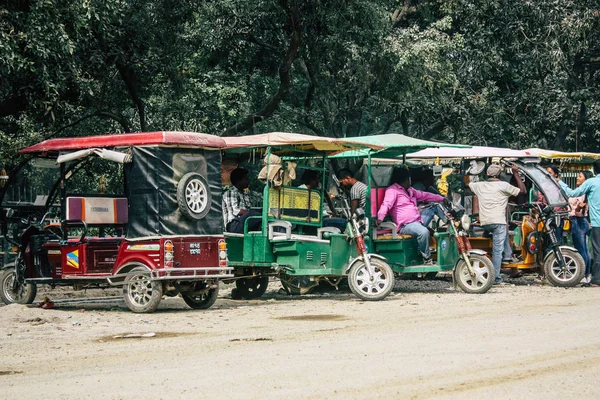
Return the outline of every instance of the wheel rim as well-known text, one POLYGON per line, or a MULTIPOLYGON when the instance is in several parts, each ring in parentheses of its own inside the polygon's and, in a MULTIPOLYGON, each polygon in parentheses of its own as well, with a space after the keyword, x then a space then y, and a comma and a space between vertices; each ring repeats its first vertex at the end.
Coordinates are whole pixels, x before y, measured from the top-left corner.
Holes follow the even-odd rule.
POLYGON ((25 284, 17 286, 17 290, 13 290, 14 283, 16 278, 15 273, 11 273, 9 277, 4 280, 3 290, 6 298, 10 303, 15 303, 20 301, 26 297, 27 293, 26 285, 25 284))
POLYGON ((552 264, 551 271, 552 275, 558 280, 563 282, 567 282, 573 279, 577 274, 578 267, 576 259, 570 256, 563 254, 565 262, 565 268, 562 268, 559 264, 558 259, 555 258, 552 264))
POLYGON ((355 276, 355 283, 358 290, 366 295, 375 296, 384 292, 388 289, 391 284, 391 277, 384 273, 382 268, 372 263, 372 267, 374 270, 374 274, 369 274, 368 268, 364 264, 359 268, 357 270, 355 276))
POLYGON ((206 187, 200 180, 196 179, 192 179, 187 185, 185 191, 185 195, 186 203, 189 209, 194 213, 198 214, 202 212, 206 208, 208 201, 208 193, 206 187))
POLYGON ((131 302, 137 306, 143 307, 147 305, 151 300, 154 293, 153 283, 147 276, 143 275, 136 275, 129 282, 127 291, 128 297, 131 302))
POLYGON ((469 272, 469 269, 464 261, 461 262, 460 267, 459 274, 459 278, 464 285, 473 289, 478 289, 483 287, 489 282, 490 278, 489 268, 486 267, 482 261, 478 260, 471 260, 472 268, 475 274, 473 277, 469 272))

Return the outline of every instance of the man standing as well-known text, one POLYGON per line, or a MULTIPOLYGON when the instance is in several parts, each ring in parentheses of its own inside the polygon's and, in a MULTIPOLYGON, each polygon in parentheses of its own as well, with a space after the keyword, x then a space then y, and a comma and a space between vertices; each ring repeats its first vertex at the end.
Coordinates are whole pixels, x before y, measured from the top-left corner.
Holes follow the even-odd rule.
POLYGON ((367 186, 363 183, 359 181, 355 178, 350 170, 343 168, 338 173, 338 177, 341 184, 345 187, 350 189, 351 213, 353 214, 357 208, 362 208, 365 212, 366 200, 367 186))
POLYGON ((377 218, 376 225, 380 225, 382 221, 389 212, 391 219, 397 226, 400 233, 416 237, 425 264, 431 264, 429 243, 430 235, 428 228, 424 226, 422 217, 417 206, 417 202, 434 202, 438 203, 443 201, 444 197, 440 195, 417 190, 411 187, 410 172, 409 168, 398 167, 394 169, 392 176, 392 185, 386 189, 383 202, 377 214, 377 218))
MULTIPOLYGON (((222 205, 225 228, 227 232, 236 233, 244 233, 244 226, 245 222, 249 217, 260 216, 260 213, 251 210, 251 205, 250 194, 245 191, 249 185, 249 173, 246 169, 240 168, 236 168, 231 173, 230 178, 232 185, 223 195, 222 205)), ((257 230, 261 225, 261 220, 253 218, 248 223, 248 231, 257 230)))
POLYGON ((571 189, 562 181, 558 181, 561 187, 569 197, 575 197, 587 195, 587 200, 592 229, 591 232, 592 256, 593 261, 591 269, 592 278, 590 282, 591 286, 600 287, 600 160, 596 160, 594 164, 594 172, 596 176, 585 181, 582 185, 575 189, 571 189))
POLYGON ((492 234, 492 261, 495 273, 495 285, 502 284, 502 279, 500 273, 501 265, 504 259, 505 261, 512 260, 512 250, 509 243, 506 213, 509 198, 526 192, 526 188, 518 173, 518 168, 513 165, 511 169, 517 183, 518 187, 512 185, 499 179, 502 169, 501 165, 495 164, 491 164, 487 169, 486 173, 488 180, 484 182, 474 182, 469 184, 469 188, 478 197, 479 211, 479 217, 482 228, 492 234))

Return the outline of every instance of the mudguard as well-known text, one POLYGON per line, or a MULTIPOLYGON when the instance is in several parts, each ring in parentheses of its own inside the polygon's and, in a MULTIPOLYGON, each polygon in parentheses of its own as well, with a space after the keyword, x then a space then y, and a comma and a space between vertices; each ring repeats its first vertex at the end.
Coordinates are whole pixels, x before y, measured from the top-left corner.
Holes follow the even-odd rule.
MULTIPOLYGON (((345 274, 348 274, 353 265, 359 261, 362 261, 362 257, 359 256, 359 257, 354 258, 347 268, 345 272, 345 274)), ((383 261, 387 262, 387 259, 384 257, 380 255, 372 253, 369 253, 366 255, 370 258, 374 258, 379 259, 383 261)))
POLYGON ((0 268, 0 270, 14 269, 15 268, 15 264, 13 263, 8 263, 6 264, 0 268))
POLYGON ((479 249, 471 249, 470 251, 469 249, 469 254, 475 254, 484 256, 488 254, 487 253, 485 250, 479 249))
MULTIPOLYGON (((562 245, 558 247, 562 250, 563 249, 567 249, 579 253, 577 249, 571 246, 563 245, 562 245)), ((550 249, 550 251, 547 251, 546 255, 544 257, 544 264, 548 258, 553 253, 550 249)))

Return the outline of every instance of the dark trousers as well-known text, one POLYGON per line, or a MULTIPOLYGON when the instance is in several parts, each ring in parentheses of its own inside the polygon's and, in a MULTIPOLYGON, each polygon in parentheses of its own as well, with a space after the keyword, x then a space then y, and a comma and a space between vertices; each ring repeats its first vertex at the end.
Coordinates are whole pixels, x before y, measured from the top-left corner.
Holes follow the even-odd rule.
POLYGON ((585 276, 590 275, 591 267, 590 255, 588 250, 587 241, 587 237, 590 229, 589 224, 586 218, 582 217, 570 217, 571 225, 571 230, 573 242, 573 245, 578 251, 584 260, 586 266, 585 269, 585 276))
MULTIPOLYGON (((227 232, 236 233, 244 233, 244 225, 246 221, 249 217, 257 217, 262 215, 259 212, 252 210, 242 215, 237 217, 229 223, 226 228, 227 232)), ((257 218, 252 218, 248 223, 248 231, 253 231, 260 230, 262 220, 257 218)))
POLYGON ((591 234, 592 256, 593 260, 592 264, 591 271, 592 276, 591 283, 596 284, 600 284, 600 227, 592 227, 591 234))

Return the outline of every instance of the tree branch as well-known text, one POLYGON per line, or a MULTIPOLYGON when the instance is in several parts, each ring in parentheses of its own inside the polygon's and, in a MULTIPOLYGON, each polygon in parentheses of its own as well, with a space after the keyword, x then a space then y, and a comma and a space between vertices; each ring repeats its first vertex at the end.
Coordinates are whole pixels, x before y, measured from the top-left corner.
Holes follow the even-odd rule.
POLYGON ((292 85, 291 72, 291 67, 293 62, 296 58, 300 45, 301 39, 302 27, 297 9, 293 9, 282 3, 282 6, 288 14, 288 21, 292 31, 289 45, 285 55, 282 60, 279 70, 280 83, 277 92, 272 96, 258 113, 247 117, 240 122, 224 130, 220 136, 234 136, 249 129, 259 122, 270 117, 276 110, 283 99, 289 91, 292 85))
POLYGON ((131 67, 126 65, 117 59, 115 62, 116 67, 127 88, 128 92, 134 103, 138 111, 139 116, 140 120, 140 128, 143 133, 147 130, 147 126, 145 116, 145 107, 144 103, 138 94, 137 87, 137 80, 135 75, 135 71, 131 67))
POLYGON ((395 116, 395 117, 389 120, 385 123, 383 128, 375 134, 378 135, 380 135, 388 133, 392 125, 400 120, 400 116, 395 116))
POLYGON ((442 121, 438 121, 428 127, 426 131, 423 135, 422 139, 427 140, 433 139, 436 136, 442 132, 445 128, 446 127, 446 123, 442 121))
POLYGON ((51 135, 45 139, 50 139, 58 136, 60 132, 66 129, 74 126, 90 118, 98 116, 107 118, 112 119, 118 122, 122 127, 125 132, 131 132, 128 122, 125 118, 109 112, 103 111, 99 111, 89 114, 83 116, 71 123, 60 128, 51 135))
POLYGON ((402 22, 406 20, 408 16, 416 11, 416 7, 410 5, 411 1, 409 0, 404 0, 403 5, 401 9, 396 9, 392 16, 392 26, 395 28, 399 26, 402 22))

